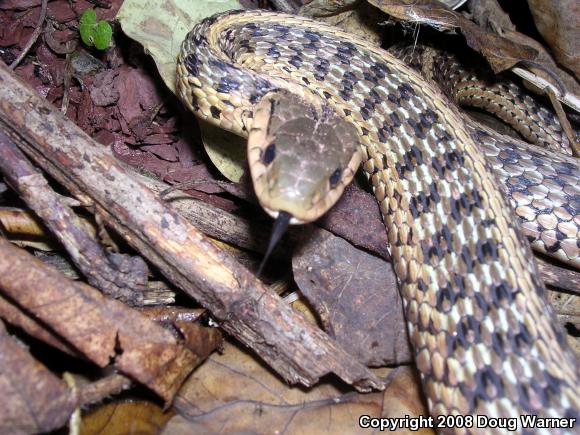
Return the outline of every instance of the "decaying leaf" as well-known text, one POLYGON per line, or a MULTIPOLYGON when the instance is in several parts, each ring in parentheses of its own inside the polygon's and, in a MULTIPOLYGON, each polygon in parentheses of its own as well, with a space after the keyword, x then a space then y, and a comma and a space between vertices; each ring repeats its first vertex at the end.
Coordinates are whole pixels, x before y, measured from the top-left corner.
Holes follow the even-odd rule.
POLYGON ((347 240, 354 245, 374 253, 387 260, 391 257, 388 251, 388 239, 377 202, 373 195, 357 187, 351 185, 346 188, 344 194, 333 208, 318 221, 320 225, 333 233, 347 240))
POLYGON ((85 435, 118 434, 149 434, 160 433, 165 424, 174 415, 172 411, 165 412, 158 406, 146 401, 126 401, 120 402, 110 403, 100 407, 82 418, 81 433, 85 435))
POLYGON ((0 395, 2 402, 0 409, 0 433, 45 433, 63 427, 76 405, 73 397, 68 387, 45 367, 34 359, 22 345, 8 335, 0 320, 0 395))
POLYGON ((21 309, 0 295, 0 318, 7 322, 21 329, 31 336, 63 352, 76 357, 80 357, 80 353, 77 351, 53 332, 49 330, 37 320, 30 316, 21 309))
POLYGON ((302 292, 320 316, 325 330, 347 350, 366 365, 375 366, 404 363, 412 360, 412 354, 408 342, 401 301, 396 283, 396 279, 389 264, 378 258, 356 249, 346 241, 320 229, 314 229, 304 238, 308 241, 294 254, 293 267, 294 278, 302 292))
MULTIPOLYGON (((389 376, 391 381, 384 392, 361 395, 353 392, 345 394, 342 388, 329 382, 321 383, 310 389, 290 387, 257 361, 252 355, 227 342, 222 355, 213 354, 205 364, 195 371, 176 397, 174 406, 178 413, 163 430, 164 435, 194 433, 246 433, 259 434, 288 433, 345 434, 368 433, 368 429, 364 429, 359 426, 360 415, 395 417, 426 415, 427 411, 421 398, 418 379, 411 368, 394 369, 389 376)), ((404 430, 396 433, 433 433, 430 429, 413 432, 404 430)))
POLYGON ((577 79, 580 79, 580 46, 577 41, 580 41, 580 3, 576 0, 528 0, 528 4, 534 20, 536 27, 547 43, 550 47, 557 61, 573 72, 577 79))

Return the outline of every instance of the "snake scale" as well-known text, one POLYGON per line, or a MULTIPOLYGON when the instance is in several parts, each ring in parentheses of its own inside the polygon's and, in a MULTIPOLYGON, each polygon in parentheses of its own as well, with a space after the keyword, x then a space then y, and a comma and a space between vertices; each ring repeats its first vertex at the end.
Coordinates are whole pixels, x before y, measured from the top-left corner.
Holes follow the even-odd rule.
MULTIPOLYGON (((549 417, 579 418, 580 404, 578 364, 544 296, 532 254, 486 160, 480 151, 482 145, 443 93, 394 56, 336 28, 306 18, 263 11, 229 11, 203 20, 190 32, 182 46, 177 65, 177 87, 181 100, 199 117, 245 137, 259 129, 256 106, 275 108, 277 94, 288 92, 325 113, 329 110, 354 125, 362 151, 362 167, 370 180, 383 216, 417 365, 432 415, 464 414, 512 417, 528 414, 549 417)), ((266 168, 276 156, 272 147, 257 151, 259 162, 266 168)), ((457 433, 488 432, 492 429, 454 428, 457 433)), ((333 186, 336 170, 328 181, 333 186)))

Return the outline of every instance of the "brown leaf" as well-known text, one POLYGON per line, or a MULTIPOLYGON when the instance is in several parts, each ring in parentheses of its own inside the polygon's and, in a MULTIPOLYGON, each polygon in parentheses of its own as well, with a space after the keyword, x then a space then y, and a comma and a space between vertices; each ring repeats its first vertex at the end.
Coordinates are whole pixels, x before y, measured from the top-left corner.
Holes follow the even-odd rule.
POLYGON ((91 412, 82 418, 81 433, 85 435, 118 434, 159 434, 166 423, 174 414, 173 412, 165 412, 158 406, 150 402, 144 401, 133 401, 129 402, 117 402, 104 405, 91 412))
POLYGON ((207 312, 202 309, 196 309, 177 307, 162 306, 142 309, 142 313, 159 323, 172 325, 183 337, 185 346, 201 359, 205 359, 214 351, 222 347, 223 343, 223 338, 219 329, 211 327, 202 326, 198 320, 207 312))
POLYGON ((347 242, 323 230, 315 229, 307 236, 308 240, 293 257, 293 268, 294 278, 302 292, 320 316, 325 330, 339 342, 343 347, 364 364, 374 366, 408 362, 412 360, 412 356, 408 341, 401 300, 397 289, 396 280, 390 264, 355 248, 347 242))
POLYGON ((370 194, 357 187, 351 185, 346 188, 344 194, 333 208, 320 220, 319 224, 333 233, 344 238, 356 246, 366 249, 388 260, 390 256, 387 249, 388 243, 387 235, 376 199, 370 194))
MULTIPOLYGON (((173 418, 164 429, 164 434, 207 433, 237 433, 270 434, 275 433, 336 434, 370 433, 359 426, 359 416, 364 415, 388 417, 418 416, 428 414, 421 399, 419 383, 413 370, 409 368, 395 369, 392 373, 392 381, 384 392, 368 394, 344 393, 344 388, 328 383, 321 383, 310 389, 292 388, 287 385, 245 351, 227 342, 223 354, 213 354, 205 364, 195 371, 176 397, 175 408, 179 415, 173 418)), ((427 429, 418 433, 433 433, 427 429)), ((404 430, 396 433, 412 433, 404 430)))
POLYGON ((49 432, 64 425, 75 407, 71 392, 68 387, 41 364, 32 358, 25 348, 8 335, 2 323, 0 321, 0 395, 2 402, 0 409, 0 433, 28 433, 49 432))
POLYGON ((20 328, 29 335, 63 352, 76 357, 81 355, 67 343, 35 319, 28 315, 18 307, 10 302, 0 295, 0 318, 9 323, 20 328))
POLYGON ((580 80, 580 47, 578 43, 580 39, 580 3, 576 0, 528 0, 528 4, 537 28, 540 33, 550 47, 556 59, 563 65, 575 74, 576 78, 580 80))

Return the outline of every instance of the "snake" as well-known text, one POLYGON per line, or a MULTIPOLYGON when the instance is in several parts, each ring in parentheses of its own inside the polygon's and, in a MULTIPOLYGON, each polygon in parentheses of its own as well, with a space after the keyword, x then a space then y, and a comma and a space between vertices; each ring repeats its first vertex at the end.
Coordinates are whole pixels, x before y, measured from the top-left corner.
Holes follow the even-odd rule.
MULTIPOLYGON (((392 54, 338 28, 303 17, 262 10, 244 11, 234 10, 203 19, 187 34, 177 59, 177 93, 185 106, 201 119, 248 139, 248 158, 256 193, 265 210, 278 220, 282 216, 293 223, 310 222, 335 200, 360 162, 377 198, 388 236, 390 253, 402 298, 409 336, 430 412, 433 416, 484 416, 513 419, 532 414, 556 425, 562 418, 569 423, 580 416, 579 364, 545 297, 545 289, 525 237, 488 160, 483 154, 485 131, 470 127, 442 91, 392 54), (289 152, 284 148, 294 137, 303 138, 296 129, 275 119, 285 106, 301 107, 303 129, 319 138, 328 138, 345 146, 354 138, 352 157, 334 160, 315 153, 289 152), (287 176, 279 176, 278 158, 293 154, 296 164, 287 176), (299 179, 295 173, 305 167, 310 173, 299 179), (279 187, 279 180, 290 184, 279 187)), ((440 432, 471 433, 503 432, 498 428, 480 428, 470 419, 460 427, 439 427, 440 432)), ((555 433, 558 429, 527 429, 518 424, 519 433, 555 433)), ((503 170, 510 165, 499 160, 503 170)))

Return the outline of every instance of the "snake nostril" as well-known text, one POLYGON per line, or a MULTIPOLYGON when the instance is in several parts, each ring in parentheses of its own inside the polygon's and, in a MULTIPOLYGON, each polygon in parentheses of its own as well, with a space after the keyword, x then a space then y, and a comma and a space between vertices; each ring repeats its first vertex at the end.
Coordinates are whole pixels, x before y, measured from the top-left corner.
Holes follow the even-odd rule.
POLYGON ((263 153, 261 158, 263 163, 268 166, 275 158, 276 154, 276 147, 274 143, 271 143, 271 144, 267 146, 263 153))
POLYGON ((342 172, 343 171, 339 168, 337 168, 331 175, 329 178, 329 182, 331 186, 331 187, 335 187, 339 182, 341 178, 342 172))

